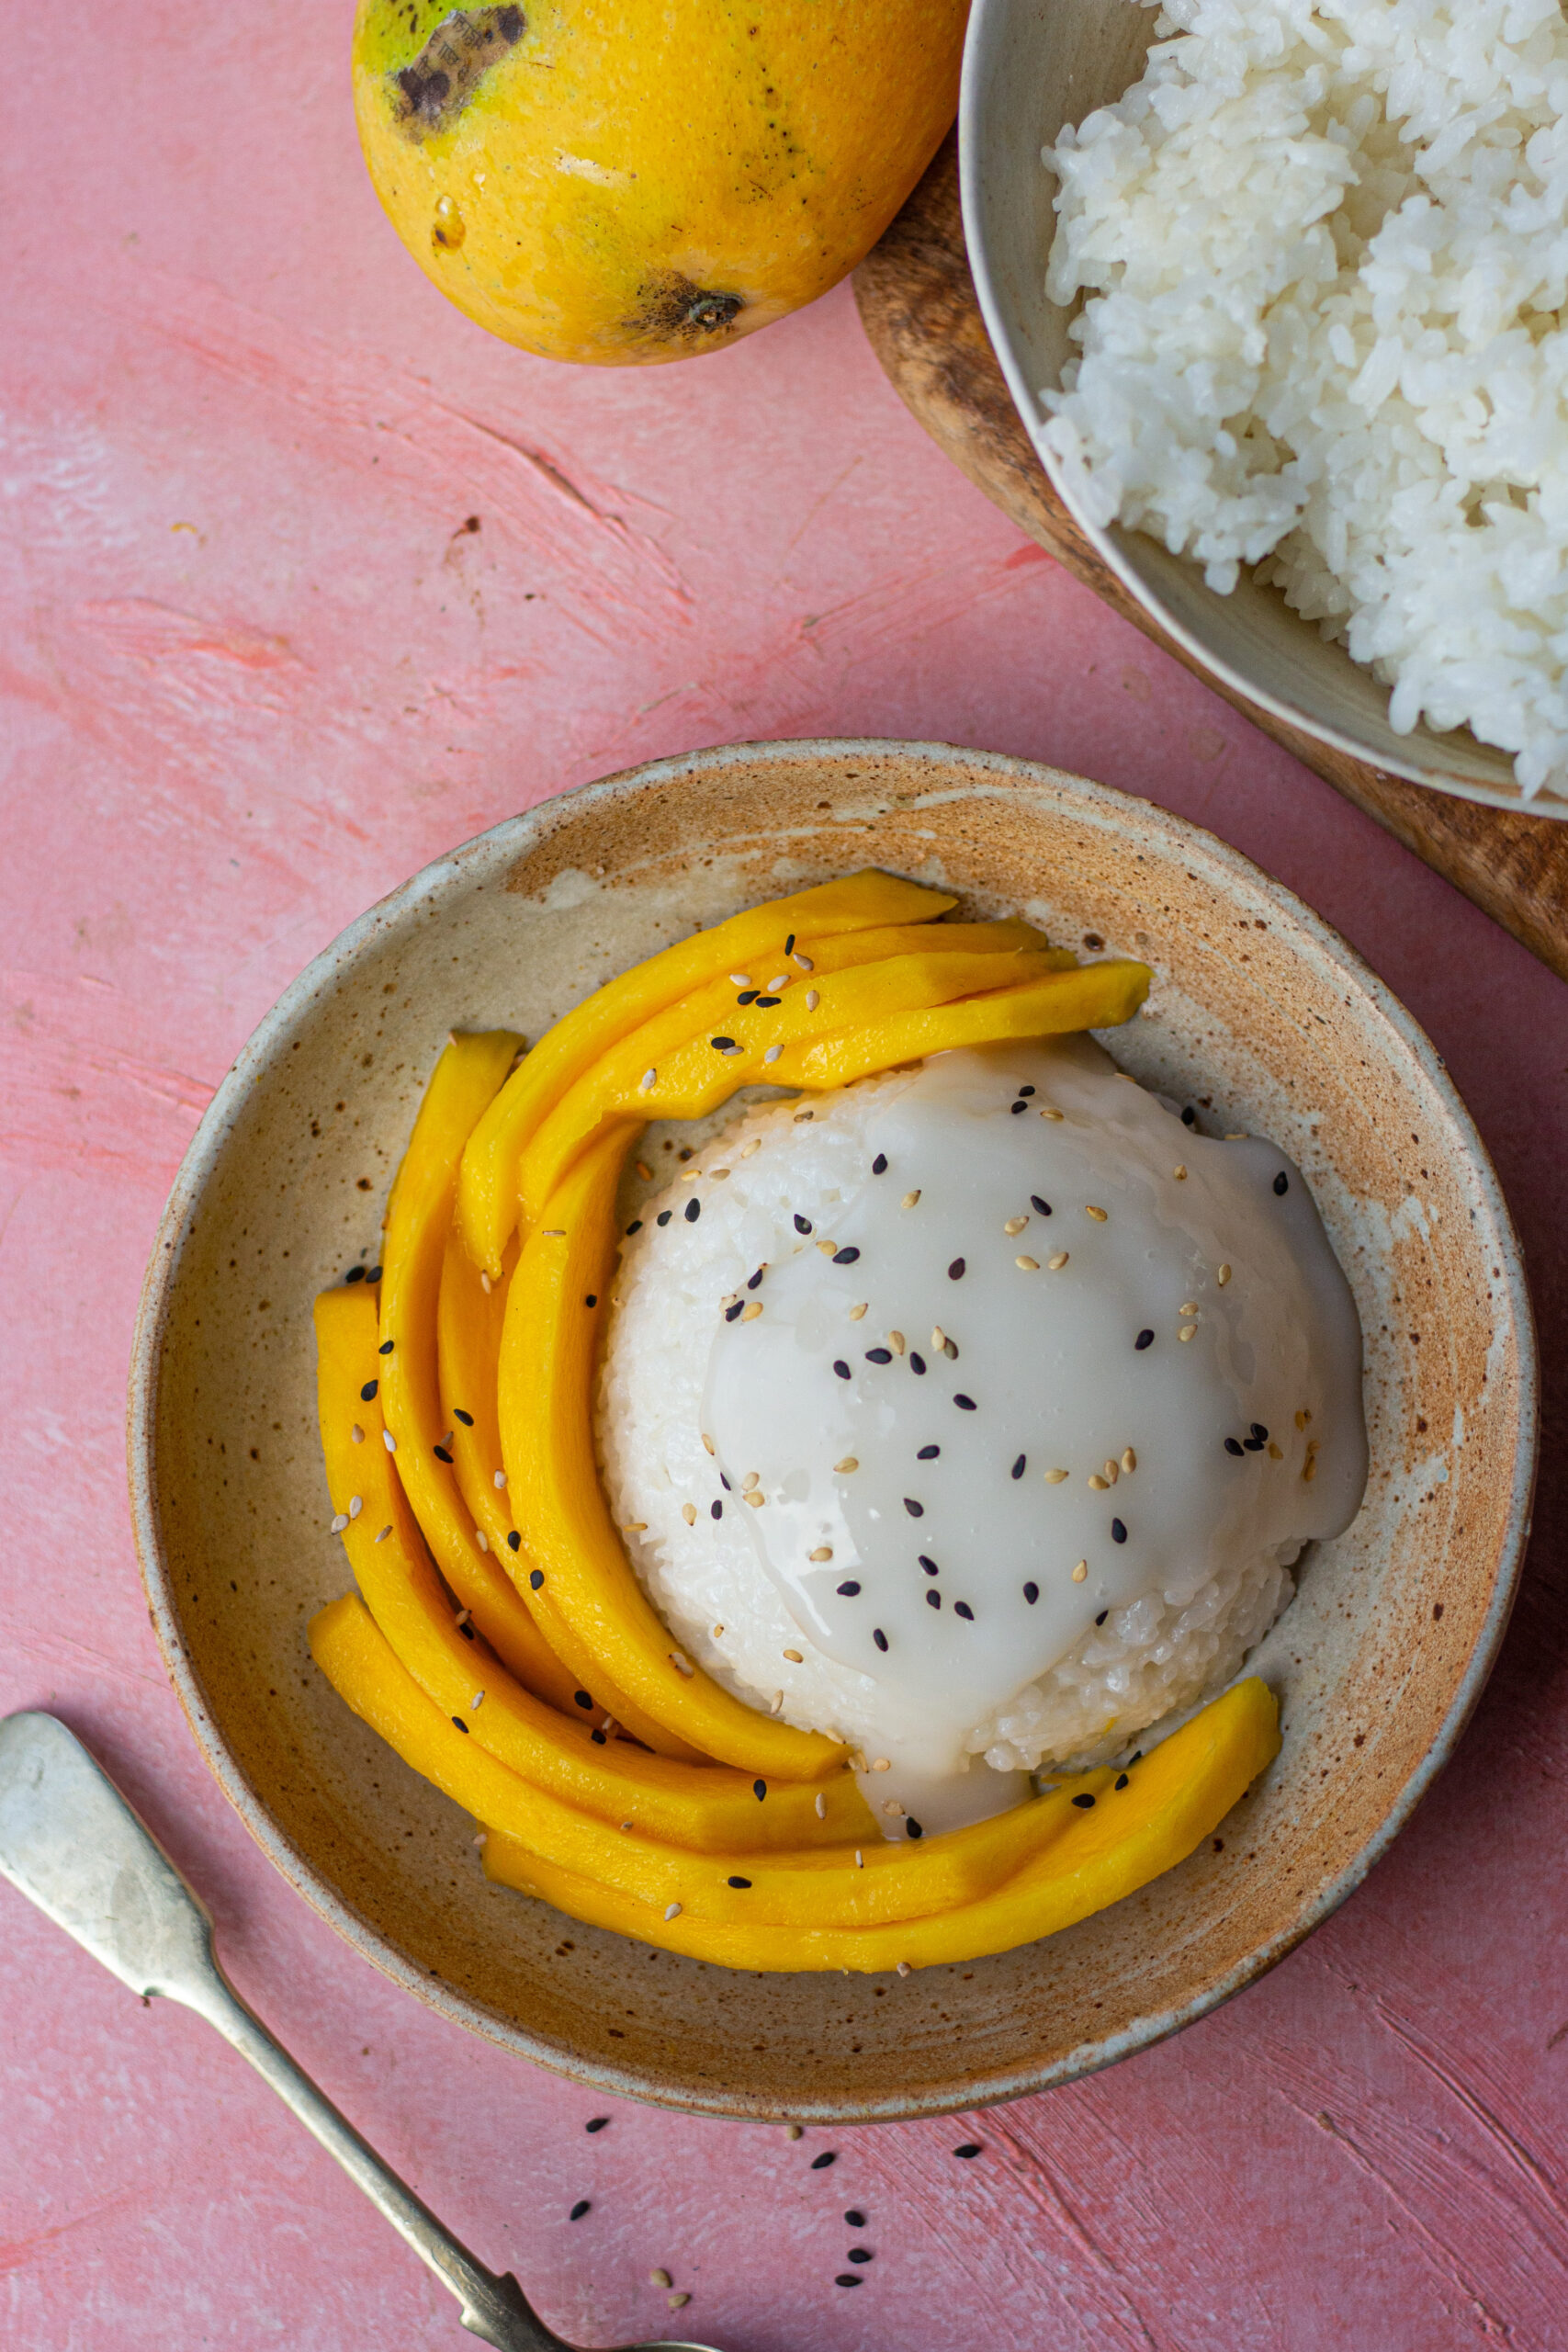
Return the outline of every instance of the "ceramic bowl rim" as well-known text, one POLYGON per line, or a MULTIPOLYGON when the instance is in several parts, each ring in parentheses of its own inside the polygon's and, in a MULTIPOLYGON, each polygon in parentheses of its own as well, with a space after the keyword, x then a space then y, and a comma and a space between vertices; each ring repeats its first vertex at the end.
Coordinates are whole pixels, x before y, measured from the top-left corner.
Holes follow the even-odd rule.
MULTIPOLYGON (((1220 656, 1160 599, 1129 560, 1114 533, 1090 516, 1060 465, 1040 443, 1034 386, 1014 344, 1007 308, 990 266, 979 187, 986 142, 982 94, 987 54, 998 16, 1019 0, 973 0, 964 54, 958 117, 959 184, 965 252, 984 326, 1033 454, 1080 532, 1132 597, 1182 651, 1200 674, 1213 679, 1228 695, 1361 765, 1478 805, 1568 822, 1568 795, 1549 790, 1530 800, 1518 791, 1456 776, 1431 763, 1382 752, 1374 756, 1366 744, 1330 723, 1313 718, 1220 656)), ((1442 742, 1420 730, 1416 740, 1442 742)))
POLYGON ((1394 1032, 1459 1130, 1498 1239, 1503 1289, 1518 1339, 1518 1399, 1509 1499, 1492 1594, 1466 1668, 1427 1752, 1361 1850, 1288 1924, 1188 2000, 1032 2068, 977 2077, 960 2096, 795 2103, 789 2120, 840 2125, 963 2111, 1006 2101, 1096 2072, 1192 2024, 1267 1973, 1351 1894, 1392 1844, 1452 1754, 1493 1668, 1516 1596, 1528 1534, 1537 1446, 1539 1374, 1533 1321, 1519 1244, 1492 1161, 1438 1053, 1413 1016, 1346 940, 1287 888, 1206 829, 1136 796, 1022 758, 937 742, 874 738, 820 738, 723 744, 639 764, 544 799, 435 858, 355 918, 302 969, 250 1035, 200 1119, 179 1165, 152 1250, 135 1322, 128 1385, 127 1445, 133 1534, 152 1620, 166 1669, 206 1763, 253 1838, 285 1879, 359 1953, 439 2013, 513 2053, 594 2089, 688 2112, 755 2118, 756 2103, 731 2093, 697 2092, 684 2099, 650 2086, 638 2071, 591 2060, 567 2064, 559 2051, 428 1975, 344 1898, 275 1820, 247 1778, 208 1703, 186 1636, 160 1532, 154 1487, 156 1409, 163 1339, 189 1228, 244 1099, 288 1049, 289 1035, 318 992, 407 910, 452 888, 477 862, 509 865, 549 831, 564 810, 613 803, 693 775, 769 759, 838 762, 893 757, 970 769, 965 797, 988 775, 1000 792, 1014 785, 1068 791, 1125 834, 1129 820, 1182 843, 1182 854, 1269 894, 1394 1032))

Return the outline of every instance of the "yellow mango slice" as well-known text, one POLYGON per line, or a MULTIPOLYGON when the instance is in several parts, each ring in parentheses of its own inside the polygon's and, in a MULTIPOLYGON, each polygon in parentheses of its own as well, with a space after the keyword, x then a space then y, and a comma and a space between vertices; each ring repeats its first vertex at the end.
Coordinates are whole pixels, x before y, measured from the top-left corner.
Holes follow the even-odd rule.
POLYGON ((766 1075, 773 1083, 820 1091, 949 1049, 1118 1025, 1132 1017, 1147 994, 1152 976, 1142 963, 1110 959, 1096 965, 1043 975, 1019 986, 899 1013, 825 1037, 789 1046, 766 1075))
POLYGON ((956 903, 951 896, 871 868, 748 910, 671 946, 608 982, 553 1025, 525 1058, 477 1126, 463 1154, 457 1214, 468 1252, 494 1279, 518 1216, 518 1171, 522 1152, 543 1116, 569 1086, 620 1036, 731 968, 746 971, 761 984, 780 967, 790 934, 801 944, 874 925, 932 921, 956 903))
POLYGON ((778 1082, 777 1072, 800 1043, 1073 967, 1071 953, 1038 945, 968 946, 966 940, 992 926, 933 926, 927 933, 881 928, 825 944, 813 959, 817 967, 772 1001, 742 1007, 728 979, 695 993, 619 1041, 560 1098, 523 1154, 519 1180, 525 1222, 536 1221, 549 1194, 580 1154, 600 1132, 656 1118, 697 1118, 716 1109, 740 1086, 757 1081, 778 1082))
POLYGON ((682 1910, 674 1918, 530 1851, 525 1842, 492 1827, 482 1856, 487 1876, 546 1901, 576 1919, 712 1962, 747 1970, 876 1972, 961 1962, 1016 1948, 1066 1928, 1138 1890, 1187 1857, 1213 1832, 1279 1750, 1278 1707, 1269 1688, 1255 1676, 1231 1688, 1133 1769, 1126 1790, 1109 1790, 998 1889, 950 1910, 910 1920, 853 1928, 797 1928, 717 1922, 682 1910))
MULTIPOLYGON (((791 1847, 873 1832, 866 1808, 847 1771, 810 1787, 780 1783, 771 1788, 767 1807, 757 1804, 751 1777, 719 1767, 654 1755, 604 1735, 601 1710, 558 1712, 517 1682, 482 1642, 468 1637, 426 1553, 381 1433, 380 1414, 338 1380, 330 1346, 320 1376, 323 1426, 346 1428, 349 1397, 363 1417, 364 1441, 331 1437, 324 1448, 333 1510, 350 1517, 342 1537, 369 1615, 352 1655, 360 1661, 342 1695, 369 1722, 388 1707, 410 1709, 385 1687, 407 1679, 432 1708, 437 1726, 461 1714, 479 1746, 512 1772, 616 1828, 626 1822, 675 1846, 725 1851, 746 1840, 791 1847)), ((340 1290, 318 1303, 318 1329, 337 1319, 340 1302, 356 1310, 362 1294, 340 1290)), ((423 1749, 407 1755, 416 1769, 426 1770, 423 1749)), ((351 1595, 337 1611, 361 1607, 351 1595)))
POLYGON ((842 1764, 845 1749, 817 1734, 803 1732, 745 1705, 686 1659, 642 1593, 612 1521, 596 1467, 592 1420, 592 1387, 597 1342, 615 1261, 615 1201, 625 1140, 614 1133, 585 1155, 549 1202, 545 1222, 529 1236, 511 1281, 500 1364, 499 1417, 513 1512, 529 1558, 532 1606, 552 1645, 589 1682, 604 1677, 646 1713, 708 1755, 768 1779, 815 1780, 842 1764))

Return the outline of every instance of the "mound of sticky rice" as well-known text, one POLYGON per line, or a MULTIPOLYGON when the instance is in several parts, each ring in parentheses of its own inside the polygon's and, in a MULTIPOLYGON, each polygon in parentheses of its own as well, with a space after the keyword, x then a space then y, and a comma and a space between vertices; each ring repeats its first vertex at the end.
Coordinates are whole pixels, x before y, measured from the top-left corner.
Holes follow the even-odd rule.
POLYGON ((1058 175, 1058 224, 1044 284, 1055 303, 1082 302, 1045 438, 1099 522, 1118 518, 1202 565, 1209 587, 1226 594, 1251 566, 1393 689, 1388 714, 1396 731, 1461 727, 1510 752, 1526 795, 1568 775, 1568 24, 1558 0, 1165 0, 1146 72, 1121 100, 1065 129, 1044 160, 1058 175))
POLYGON ((1223 1687, 1289 1600, 1302 1544, 1348 1523, 1365 1479, 1355 1308, 1298 1172, 1270 1144, 1200 1136, 1085 1038, 950 1054, 812 1102, 773 1102, 746 1114, 649 1204, 625 1245, 599 1388, 597 1433, 608 1496, 650 1600, 693 1657, 746 1702, 845 1739, 889 1771, 874 1792, 937 1828, 1014 1800, 1020 1772, 1114 1756, 1145 1729, 1223 1687))

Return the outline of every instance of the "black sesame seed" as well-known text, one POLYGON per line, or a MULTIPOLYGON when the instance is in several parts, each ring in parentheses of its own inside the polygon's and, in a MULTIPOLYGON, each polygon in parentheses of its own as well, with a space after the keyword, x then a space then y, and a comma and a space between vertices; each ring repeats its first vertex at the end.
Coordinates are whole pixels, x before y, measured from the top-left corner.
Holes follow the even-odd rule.
POLYGON ((450 1719, 458 1730, 466 1735, 468 1733, 469 1727, 464 1719, 459 1715, 454 1714, 450 1719))
POLYGON ((755 1000, 758 1009, 772 1009, 777 1006, 782 1001, 777 995, 757 995, 755 1000))
POLYGON ((1075 1807, 1087 1810, 1092 1808, 1095 1803, 1094 1795, 1084 1792, 1075 1796, 1071 1801, 1075 1807))
POLYGON ((367 1271, 366 1279, 369 1284, 378 1284, 382 1279, 383 1269, 379 1264, 367 1271))
POLYGON ((809 1236, 813 1230, 812 1222, 796 1213, 793 1220, 795 1231, 803 1236, 809 1236))
MULTIPOLYGON (((538 1566, 530 1570, 529 1580, 530 1588, 536 1591, 543 1588, 545 1580, 544 1572, 538 1566)), ((519 1535, 515 1540, 514 1548, 519 1548, 521 1540, 519 1535)))
POLYGON ((570 2221, 575 2222, 586 2215, 592 2209, 590 2200, 583 2199, 578 2200, 572 2207, 569 2217, 570 2221))
POLYGON ((767 1785, 765 1780, 760 1778, 753 1781, 753 1792, 759 1802, 764 1801, 767 1792, 767 1785))
POLYGON ((657 1215, 656 1223, 658 1227, 662 1227, 668 1225, 673 1214, 672 1210, 667 1208, 657 1215))
POLYGON ((1032 1580, 1025 1583, 1022 1588, 1023 1595, 1027 1603, 1032 1606, 1037 1602, 1039 1595, 1038 1584, 1032 1580))
POLYGON ((982 2153, 980 2143, 965 2143, 955 2148, 953 2153, 957 2157, 964 2160, 971 2160, 982 2153))
POLYGON ((846 2272, 835 2275, 835 2284, 842 2288, 856 2288, 863 2282, 858 2274, 853 2272, 846 2272))
POLYGON ((1268 1428, 1263 1425, 1254 1422, 1250 1427, 1249 1434, 1261 1442, 1266 1442, 1269 1434, 1268 1428))
POLYGON ((750 1889, 753 1883, 750 1880, 743 1876, 733 1874, 728 1878, 728 1883, 730 1888, 739 1890, 750 1889))
POLYGON ((836 2160, 836 2152, 828 2151, 820 2154, 812 2159, 810 2169, 824 2169, 831 2166, 836 2160))
POLYGON ((973 1622, 973 1611, 969 1604, 964 1601, 959 1601, 954 1604, 954 1613, 966 1621, 973 1622))
POLYGON ((963 1278, 965 1271, 965 1260, 960 1256, 951 1262, 947 1270, 949 1279, 955 1281, 963 1278))
POLYGON ((1137 1333, 1134 1342, 1135 1351, 1141 1351, 1152 1345, 1155 1336, 1153 1329, 1146 1328, 1137 1333))
POLYGON ((748 1279, 747 1287, 749 1291, 754 1291, 761 1286, 763 1279, 764 1269, 761 1267, 748 1279))
POLYGON ((925 1598, 928 1605, 940 1611, 942 1604, 941 1592, 932 1587, 926 1589, 925 1598))
POLYGON ((866 2226, 866 2216, 857 2209, 847 2209, 842 2217, 847 2227, 858 2230, 866 2226))
POLYGON ((1018 1090, 1020 1098, 1032 1098, 1037 1091, 1032 1084, 1023 1084, 1018 1090))
POLYGON ((913 1518, 921 1518, 924 1514, 924 1505, 914 1498, 905 1497, 904 1506, 908 1514, 913 1518))
POLYGON ((1020 1100, 1012 1102, 1010 1107, 1012 1115, 1019 1115, 1026 1109, 1027 1105, 1023 1101, 1020 1100))
POLYGON ((1094 1621, 1097 1626, 1103 1625, 1109 1614, 1109 1610, 1098 1613, 1094 1621))
POLYGON ((918 1375, 924 1375, 927 1366, 924 1358, 917 1351, 911 1351, 908 1361, 911 1371, 918 1375))
POLYGON ((684 1213, 685 1221, 694 1223, 701 1215, 701 1200, 694 1196, 686 1203, 684 1213))
POLYGON ((719 1476, 721 1485, 727 1494, 733 1491, 731 1484, 726 1474, 720 1472, 719 1476))
POLYGON ((848 1245, 834 1253, 831 1262, 841 1265, 851 1264, 858 1261, 861 1251, 857 1246, 848 1245))
POLYGON ((474 1427, 474 1417, 461 1408, 453 1408, 454 1415, 457 1421, 466 1427, 474 1427))
POLYGON ((361 1399, 367 1402, 374 1399, 378 1392, 378 1383, 375 1378, 362 1385, 360 1392, 361 1399))
POLYGON ((918 1558, 919 1564, 929 1577, 940 1574, 939 1565, 928 1555, 920 1555, 918 1558))
POLYGON ((1127 1531, 1124 1523, 1118 1516, 1111 1521, 1111 1531, 1112 1540, 1119 1544, 1127 1542, 1127 1531))
POLYGON ((1180 1116, 1183 1124, 1190 1127, 1194 1127, 1196 1124, 1196 1114, 1190 1105, 1182 1110, 1180 1116))
POLYGON ((723 1052, 732 1049, 736 1041, 728 1036, 717 1035, 710 1038, 710 1046, 716 1050, 723 1052))
POLYGON ((880 1365, 890 1363, 892 1360, 891 1351, 884 1347, 877 1347, 866 1351, 866 1361, 880 1365))
POLYGON ((860 2247, 849 2249, 847 2258, 852 2262, 863 2265, 874 2259, 871 2250, 860 2247))
POLYGON ((755 1002, 760 992, 753 989, 742 992, 738 995, 736 1001, 740 1006, 748 1006, 755 1002))
POLYGON ((593 1703, 591 1694, 584 1690, 579 1690, 574 1692, 574 1702, 581 1708, 586 1711, 592 1711, 593 1703))
POLYGON ((1038 1215, 1048 1216, 1054 1213, 1051 1205, 1040 1195, 1031 1195, 1032 1206, 1038 1215))
POLYGON ((955 1406, 960 1409, 970 1411, 976 1409, 974 1400, 966 1395, 960 1393, 955 1393, 953 1400, 955 1406))
POLYGON ((906 1833, 909 1838, 918 1840, 924 1836, 922 1824, 909 1816, 906 1823, 906 1833))
POLYGON ((933 1443, 921 1447, 917 1453, 917 1459, 922 1461, 937 1458, 940 1454, 941 1450, 939 1445, 933 1443))
POLYGON ((603 1729, 595 1728, 591 1733, 591 1740, 592 1744, 603 1745, 607 1745, 607 1735, 603 1729))
POLYGON ((1011 1466, 1010 1476, 1015 1481, 1021 1479, 1026 1466, 1026 1456, 1021 1453, 1011 1466))
POLYGON ((835 1360, 832 1367, 837 1376, 846 1380, 852 1376, 849 1365, 846 1362, 841 1360, 835 1360))
POLYGON ((454 1459, 451 1453, 445 1446, 437 1445, 433 1448, 433 1452, 435 1458, 449 1466, 454 1459))
POLYGON ((716 1498, 710 1506, 710 1515, 713 1520, 717 1521, 723 1517, 723 1504, 721 1499, 716 1498))
POLYGON ((1289 1176, 1282 1170, 1275 1175, 1273 1182, 1273 1193, 1279 1196, 1282 1196, 1289 1191, 1289 1176))
POLYGON ((874 1628, 873 1634, 874 1641, 879 1651, 886 1653, 888 1648, 887 1637, 882 1628, 874 1628))
POLYGON ((595 1308, 598 1302, 596 1294, 587 1294, 585 1297, 585 1306, 590 1309, 595 1308))
POLYGON ((379 1344, 378 1351, 379 1355, 386 1356, 393 1351, 394 1342, 390 1340, 379 1344))
POLYGON ((459 1624, 458 1629, 463 1637, 472 1643, 476 1638, 473 1627, 469 1623, 464 1622, 459 1624))
POLYGON ((795 948, 796 934, 793 933, 787 936, 784 944, 784 952, 786 956, 792 954, 795 948))
POLYGON ((743 1310, 744 1301, 738 1300, 725 1310, 725 1320, 728 1323, 732 1323, 739 1318, 743 1310))
POLYGON ((628 1238, 642 1230, 643 1223, 642 1219, 635 1219, 626 1229, 626 1233, 628 1238))
POLYGON ((1238 1456, 1243 1455, 1244 1450, 1243 1443, 1233 1437, 1227 1437, 1224 1442, 1225 1451, 1232 1455, 1238 1456))
POLYGON ((1250 1436, 1243 1442, 1243 1451, 1248 1453, 1254 1453, 1262 1452, 1265 1441, 1250 1436))
POLYGON ((366 1272, 364 1266, 355 1266, 348 1271, 344 1279, 346 1283, 351 1284, 364 1280, 366 1272))
POLYGON ((840 1583, 836 1589, 838 1594, 844 1597, 853 1597, 858 1596, 862 1589, 859 1581, 850 1579, 840 1583))
POLYGON ((509 1531, 506 1540, 509 1547, 514 1552, 520 1551, 521 1545, 521 1535, 516 1530, 509 1531))
POLYGON ((873 1175, 879 1175, 886 1171, 888 1163, 886 1154, 879 1153, 874 1160, 872 1167, 873 1175))
POLYGON ((599 2117, 588 2120, 585 2125, 586 2132, 590 2134, 594 2134, 607 2127, 610 2120, 609 2117, 599 2117))
POLYGON ((1129 1774, 1122 1772, 1118 1777, 1114 1784, 1115 1790, 1120 1791, 1125 1789, 1130 1783, 1129 1774))

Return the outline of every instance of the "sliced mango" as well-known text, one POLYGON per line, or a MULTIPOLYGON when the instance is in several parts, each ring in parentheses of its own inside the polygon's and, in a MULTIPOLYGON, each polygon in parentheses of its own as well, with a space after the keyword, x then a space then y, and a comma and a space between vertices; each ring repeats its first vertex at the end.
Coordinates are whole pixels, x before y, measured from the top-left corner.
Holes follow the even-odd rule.
POLYGON ((728 978, 697 991, 614 1044, 558 1101, 522 1155, 519 1180, 525 1224, 542 1217, 544 1203, 582 1150, 601 1133, 658 1118, 696 1118, 716 1109, 738 1087, 761 1080, 774 1083, 792 1046, 1070 968, 1075 961, 1068 952, 1025 944, 1008 935, 1027 926, 963 926, 878 928, 822 944, 810 974, 798 976, 783 992, 743 1006, 728 978), (998 945, 987 934, 1003 933, 998 945))
POLYGON ((842 1970, 867 1973, 960 1962, 1006 1951, 1065 1928, 1134 1892, 1185 1859, 1214 1830, 1279 1750, 1278 1709, 1272 1694, 1258 1678, 1248 1678, 1218 1698, 1131 1770, 1127 1788, 1097 1794, 1094 1808, 1077 1810, 1063 1832, 995 1891, 941 1913, 900 1922, 848 1928, 796 1928, 714 1921, 683 1909, 671 1919, 584 1874, 547 1860, 510 1834, 491 1828, 482 1854, 488 1877, 549 1903, 573 1918, 712 1962, 747 1970, 842 1970))
POLYGON ((845 931, 934 920, 956 903, 951 896, 872 869, 750 909, 671 946, 605 984, 550 1028, 525 1058, 479 1124, 464 1153, 458 1185, 457 1217, 469 1253, 493 1278, 501 1272, 504 1245, 518 1222, 518 1169, 524 1148, 554 1101, 620 1036, 722 973, 742 969, 761 985, 778 970, 792 932, 801 946, 845 931))
POLYGON ((652 1609, 632 1570, 600 1485, 593 1446, 592 1389, 596 1347, 615 1261, 615 1201, 625 1140, 614 1133, 586 1154, 550 1201, 544 1223, 528 1237, 511 1283, 500 1365, 499 1417, 513 1516, 541 1583, 530 1599, 551 1644, 588 1680, 606 1677, 643 1712, 709 1755, 767 1779, 815 1780, 841 1765, 846 1750, 818 1734, 802 1732, 740 1702, 688 1660, 652 1609))

